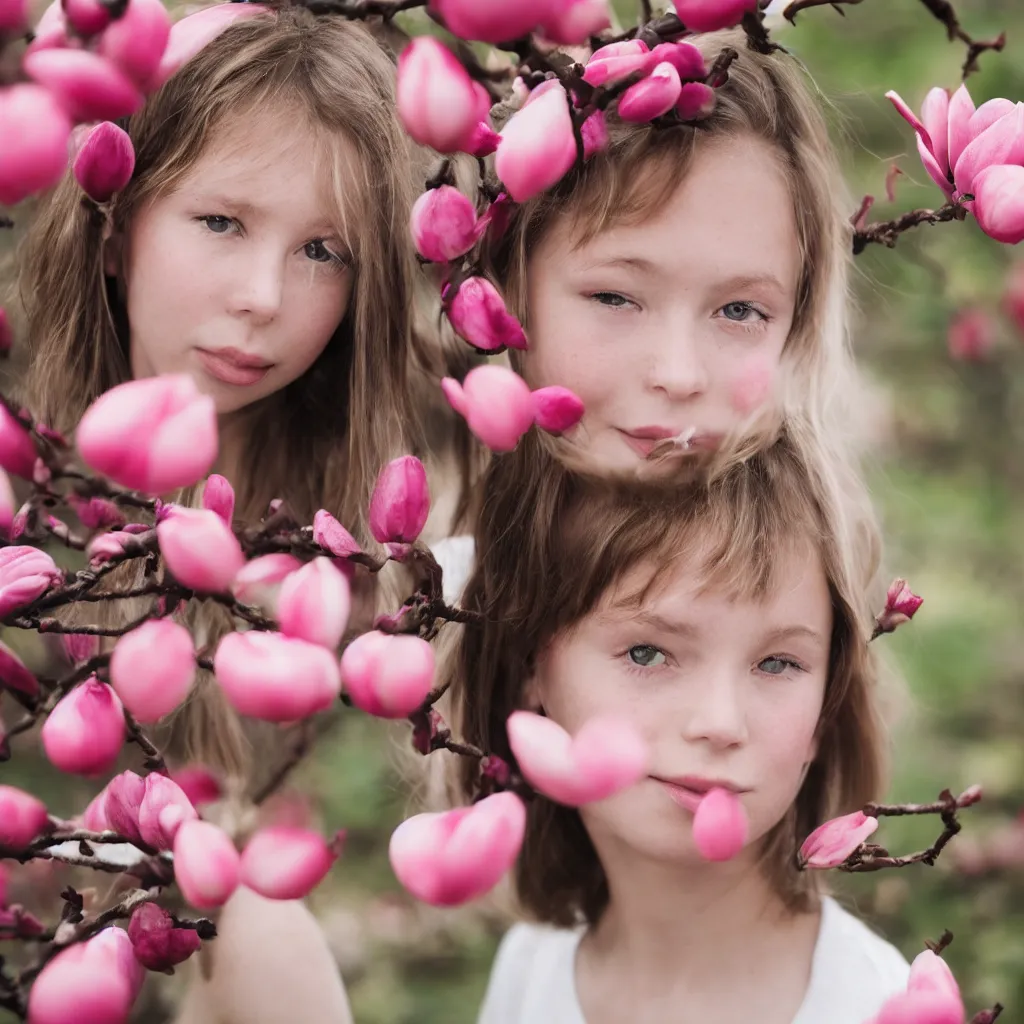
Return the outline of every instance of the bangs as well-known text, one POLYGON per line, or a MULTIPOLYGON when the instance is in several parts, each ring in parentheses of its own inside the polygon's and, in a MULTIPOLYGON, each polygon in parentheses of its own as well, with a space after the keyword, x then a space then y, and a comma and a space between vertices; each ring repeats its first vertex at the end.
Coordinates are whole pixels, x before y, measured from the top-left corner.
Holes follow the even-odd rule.
POLYGON ((761 600, 774 589, 781 569, 788 561, 809 551, 822 552, 824 515, 803 468, 787 440, 780 440, 766 452, 755 454, 723 470, 713 479, 700 478, 684 483, 659 481, 619 483, 593 480, 582 483, 565 512, 551 550, 559 571, 577 580, 576 600, 565 611, 562 627, 573 626, 600 605, 636 610, 682 568, 688 572, 699 592, 716 592, 734 600, 761 600))

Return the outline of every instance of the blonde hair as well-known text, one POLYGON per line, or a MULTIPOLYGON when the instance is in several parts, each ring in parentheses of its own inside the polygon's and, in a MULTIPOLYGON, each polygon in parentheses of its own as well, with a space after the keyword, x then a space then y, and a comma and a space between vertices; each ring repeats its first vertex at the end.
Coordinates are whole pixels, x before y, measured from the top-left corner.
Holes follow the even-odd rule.
MULTIPOLYGON (((248 432, 236 489, 236 519, 256 526, 272 499, 283 498, 300 523, 309 523, 319 508, 329 509, 364 543, 368 542, 367 511, 375 478, 384 462, 402 453, 421 451, 423 419, 410 373, 433 362, 425 336, 413 328, 413 295, 419 284, 409 232, 409 214, 415 189, 414 154, 396 115, 393 59, 366 27, 338 15, 316 16, 303 7, 283 6, 232 24, 186 63, 125 125, 137 153, 133 178, 102 212, 86 200, 70 173, 42 203, 18 253, 18 287, 32 362, 24 385, 25 403, 38 418, 62 432, 72 432, 86 409, 101 393, 131 378, 127 316, 116 282, 104 274, 102 251, 107 226, 124 235, 136 210, 177 187, 221 127, 272 110, 300 110, 312 130, 317 153, 327 155, 337 201, 333 216, 353 255, 354 283, 348 311, 316 363, 298 380, 246 410, 248 432)), ((206 672, 201 674, 190 700, 168 725, 174 747, 240 779, 248 775, 256 723, 246 732, 206 672)), ((199 643, 210 645, 234 625, 229 615, 211 602, 194 603, 179 613, 199 633, 199 643)), ((146 613, 137 601, 120 601, 108 613, 117 624, 146 613)), ((110 575, 112 588, 132 586, 134 565, 110 575)), ((196 504, 197 489, 175 496, 182 503, 196 504)))
MULTIPOLYGON (((792 436, 809 441, 808 461, 820 465, 830 488, 842 498, 850 532, 857 538, 865 580, 877 570, 880 546, 868 498, 859 477, 857 443, 850 426, 860 378, 850 347, 851 202, 814 84, 794 58, 780 53, 766 55, 747 48, 743 32, 729 31, 687 37, 702 51, 710 67, 731 47, 740 52, 728 68, 728 81, 715 89, 717 104, 709 117, 693 126, 658 127, 628 123, 608 115, 610 146, 573 170, 553 188, 513 210, 507 232, 484 250, 485 267, 530 332, 527 280, 530 257, 544 237, 558 225, 567 223, 578 246, 617 224, 641 224, 654 217, 685 178, 698 150, 719 140, 754 137, 766 143, 775 154, 792 197, 801 266, 792 326, 782 356, 782 385, 778 415, 752 424, 762 435, 759 443, 769 443, 779 424, 792 425, 792 436)), ((583 467, 569 440, 552 446, 570 466, 583 467)), ((512 365, 521 373, 530 353, 512 352, 512 365)))
MULTIPOLYGON (((652 587, 682 561, 703 587, 756 600, 773 589, 782 560, 800 544, 819 555, 832 599, 833 626, 825 698, 818 726, 819 750, 791 810, 762 841, 762 866, 776 890, 792 909, 808 905, 816 895, 817 876, 795 869, 797 843, 824 820, 881 797, 886 771, 887 739, 881 711, 878 664, 867 641, 868 610, 862 590, 848 572, 851 559, 814 469, 803 460, 797 447, 784 432, 777 442, 751 456, 699 472, 687 482, 608 481, 572 472, 533 445, 495 459, 487 473, 477 540, 478 561, 462 604, 479 615, 479 623, 463 627, 448 660, 449 715, 456 736, 515 765, 504 726, 510 713, 523 706, 525 685, 546 645, 590 614, 617 583, 651 566, 632 600, 641 605, 652 587)), ((608 902, 605 875, 578 812, 539 797, 530 802, 527 831, 516 874, 518 900, 533 917, 560 926, 597 921, 608 902)), ((455 767, 455 798, 471 799, 478 793, 479 771, 476 762, 460 759, 455 767)))
MULTIPOLYGON (((235 481, 240 519, 256 520, 274 497, 285 497, 302 522, 326 506, 361 538, 374 478, 384 462, 419 442, 409 431, 418 419, 407 401, 409 366, 421 341, 411 328, 411 297, 416 270, 407 228, 414 184, 408 144, 395 114, 393 62, 363 26, 336 16, 316 17, 303 7, 285 7, 235 23, 195 55, 125 125, 137 153, 132 181, 110 201, 109 220, 112 230, 124 235, 136 209, 177 187, 221 126, 292 104, 304 112, 321 148, 332 152, 331 166, 338 203, 333 216, 353 251, 355 282, 348 311, 320 358, 299 380, 246 410, 250 421, 241 479, 235 481), (338 147, 343 141, 355 151, 358 160, 345 164, 338 147)), ((127 320, 115 282, 105 275, 102 258, 104 218, 87 202, 70 174, 42 204, 18 254, 19 288, 32 360, 25 387, 28 407, 51 427, 71 432, 89 404, 105 391, 130 378, 127 320)))

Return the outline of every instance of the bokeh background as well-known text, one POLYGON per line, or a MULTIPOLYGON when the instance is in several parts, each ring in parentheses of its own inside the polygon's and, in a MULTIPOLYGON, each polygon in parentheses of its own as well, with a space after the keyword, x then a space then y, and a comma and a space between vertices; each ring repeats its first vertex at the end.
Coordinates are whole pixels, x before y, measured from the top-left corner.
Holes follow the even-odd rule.
MULTIPOLYGON (((873 383, 862 413, 873 437, 870 480, 885 526, 890 574, 906 576, 926 601, 913 625, 884 640, 909 684, 910 708, 897 734, 892 800, 933 800, 941 789, 983 783, 985 801, 962 816, 966 828, 936 865, 834 880, 865 917, 911 957, 948 927, 956 937, 946 956, 960 981, 971 1013, 1000 999, 1008 1022, 1024 1021, 1024 736, 1024 327, 1005 311, 1007 283, 1021 254, 989 240, 971 222, 916 229, 902 237, 895 251, 874 246, 857 259, 857 352, 873 383), (964 310, 975 310, 987 333, 981 359, 954 359, 947 346, 951 319, 964 310)), ((342 969, 359 1024, 471 1024, 480 1004, 492 955, 506 921, 495 906, 443 912, 417 906, 401 892, 387 865, 389 833, 409 809, 408 791, 397 768, 408 732, 350 714, 298 773, 283 798, 286 811, 349 830, 345 858, 311 900, 342 969)), ((958 85, 965 47, 947 42, 944 29, 917 0, 867 0, 840 13, 831 6, 804 12, 794 27, 780 26, 775 37, 805 64, 826 98, 854 195, 876 195, 873 217, 885 220, 907 209, 941 205, 942 198, 919 164, 911 132, 883 96, 894 88, 917 110, 928 87, 958 85), (893 162, 900 167, 895 203, 885 199, 885 176, 893 162)), ((977 103, 996 96, 1024 99, 1024 8, 1018 0, 962 0, 956 5, 966 30, 983 39, 1007 31, 1004 54, 984 54, 968 85, 977 103)), ((24 786, 44 797, 58 814, 78 810, 93 790, 59 775, 33 754, 30 737, 0 769, 0 781, 24 786)), ((897 851, 921 849, 937 836, 937 819, 886 821, 877 838, 897 851)), ((181 970, 148 993, 138 1018, 153 1023, 170 1019, 181 970)), ((638 16, 635 0, 614 0, 624 25, 638 16)), ((403 23, 414 32, 424 27, 414 16, 403 23)))

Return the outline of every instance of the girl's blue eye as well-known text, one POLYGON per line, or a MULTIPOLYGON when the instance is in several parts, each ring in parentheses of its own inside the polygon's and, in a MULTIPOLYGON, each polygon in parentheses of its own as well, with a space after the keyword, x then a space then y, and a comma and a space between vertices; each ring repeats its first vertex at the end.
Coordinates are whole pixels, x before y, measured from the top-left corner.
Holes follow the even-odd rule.
POLYGON ((747 322, 750 314, 753 314, 761 319, 765 319, 764 315, 749 303, 741 301, 733 301, 720 308, 725 318, 735 322, 747 322))
POLYGON ((218 234, 225 234, 229 230, 233 223, 231 218, 220 215, 205 215, 198 219, 205 224, 211 232, 218 234))
POLYGON ((308 258, 316 262, 326 263, 333 261, 337 261, 341 262, 340 258, 330 251, 326 246, 323 240, 317 239, 305 244, 304 251, 308 258))
POLYGON ((592 293, 591 298, 600 304, 608 306, 612 308, 624 308, 630 304, 629 300, 617 293, 611 292, 598 292, 592 293))
POLYGON ((782 657, 769 657, 758 663, 758 669, 766 674, 773 675, 781 675, 789 669, 793 669, 802 670, 802 666, 790 659, 782 657))
POLYGON ((665 657, 663 653, 657 648, 651 645, 642 644, 635 645, 628 650, 627 655, 633 664, 643 667, 652 667, 663 662, 665 657))

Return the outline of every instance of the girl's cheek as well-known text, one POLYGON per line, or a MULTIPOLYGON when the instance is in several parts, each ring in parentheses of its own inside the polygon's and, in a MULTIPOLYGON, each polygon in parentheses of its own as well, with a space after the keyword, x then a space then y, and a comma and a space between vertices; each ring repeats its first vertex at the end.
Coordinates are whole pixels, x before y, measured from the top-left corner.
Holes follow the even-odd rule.
POLYGON ((752 359, 744 363, 732 380, 730 387, 730 403, 734 411, 742 416, 746 416, 764 405, 773 396, 777 368, 776 361, 761 357, 752 359))

